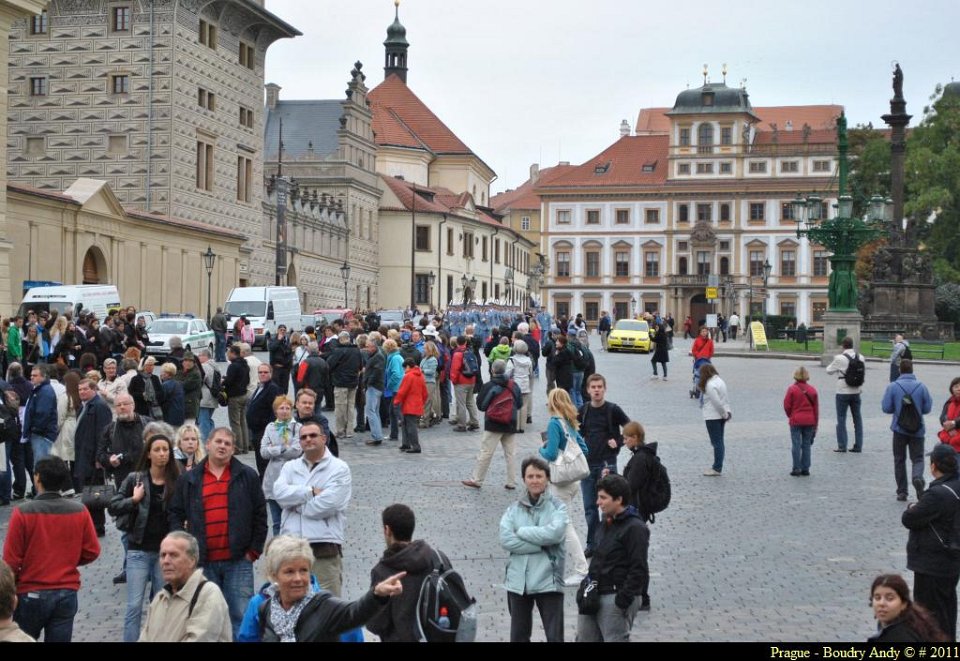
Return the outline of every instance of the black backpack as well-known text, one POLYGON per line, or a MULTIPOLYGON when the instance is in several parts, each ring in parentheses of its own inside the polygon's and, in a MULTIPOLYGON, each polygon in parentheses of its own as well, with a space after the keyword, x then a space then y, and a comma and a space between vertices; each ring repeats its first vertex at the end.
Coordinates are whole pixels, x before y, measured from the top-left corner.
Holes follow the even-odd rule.
POLYGON ((897 384, 904 393, 901 404, 901 408, 897 418, 897 424, 903 432, 910 435, 915 434, 922 428, 922 417, 916 405, 913 400, 912 396, 916 391, 916 387, 913 392, 908 393, 904 387, 898 383, 897 384))
POLYGON ((657 456, 651 455, 647 462, 647 473, 645 482, 636 495, 636 507, 648 523, 655 523, 655 514, 665 510, 669 505, 671 498, 671 486, 667 471, 665 467, 657 456))
POLYGON ((901 360, 904 359, 913 360, 912 352, 909 346, 905 344, 904 352, 901 354, 901 360))
POLYGON ((213 369, 213 374, 210 380, 211 382, 208 387, 211 395, 217 401, 220 406, 227 406, 227 398, 222 385, 222 376, 218 368, 215 365, 213 369))
POLYGON ((571 348, 573 356, 573 364, 576 371, 582 371, 586 369, 588 365, 587 357, 583 348, 578 342, 569 344, 571 348))
POLYGON ((474 642, 477 631, 477 619, 478 611, 475 599, 469 596, 462 578, 459 573, 452 569, 449 559, 442 553, 435 550, 433 570, 423 580, 417 602, 416 633, 420 642, 474 642))
POLYGON ((858 387, 862 386, 865 380, 865 365, 864 361, 860 359, 860 355, 855 352, 853 357, 848 356, 848 367, 846 372, 841 373, 846 384, 851 387, 858 387))

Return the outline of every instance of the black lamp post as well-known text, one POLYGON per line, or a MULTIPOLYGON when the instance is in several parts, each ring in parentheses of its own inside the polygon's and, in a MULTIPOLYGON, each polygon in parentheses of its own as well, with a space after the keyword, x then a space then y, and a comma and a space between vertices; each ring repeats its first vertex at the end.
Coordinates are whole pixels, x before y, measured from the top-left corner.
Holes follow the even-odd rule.
POLYGON ((764 289, 764 296, 762 304, 762 321, 765 334, 766 332, 766 310, 767 292, 766 290, 770 273, 771 274, 772 266, 766 258, 763 265, 763 276, 762 274, 764 289))
POLYGON ((207 306, 207 323, 210 324, 212 319, 211 310, 212 273, 214 268, 217 256, 208 244, 207 251, 202 254, 208 277, 207 306))
POLYGON ((463 295, 463 304, 466 305, 467 301, 467 289, 469 285, 469 279, 465 273, 461 278, 461 283, 463 295))
POLYGON ((339 270, 344 283, 344 309, 348 309, 348 281, 350 277, 351 268, 347 262, 345 261, 339 270))

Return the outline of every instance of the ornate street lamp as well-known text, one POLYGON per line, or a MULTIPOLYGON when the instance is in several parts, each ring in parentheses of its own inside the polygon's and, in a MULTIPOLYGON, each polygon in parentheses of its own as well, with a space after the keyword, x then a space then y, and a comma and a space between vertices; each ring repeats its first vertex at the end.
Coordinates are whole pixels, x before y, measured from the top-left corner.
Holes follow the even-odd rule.
POLYGON ((766 313, 767 307, 766 303, 767 299, 767 292, 766 290, 770 274, 773 266, 770 264, 768 259, 765 259, 763 266, 762 265, 763 272, 762 276, 764 288, 764 297, 762 305, 762 320, 764 331, 766 333, 766 313))
POLYGON ((212 274, 216 261, 217 256, 208 244, 207 251, 202 254, 208 277, 207 306, 207 320, 208 326, 211 322, 211 301, 212 279, 212 274))
POLYGON ((350 277, 351 269, 350 265, 345 261, 339 270, 344 283, 344 309, 348 309, 348 281, 350 277))

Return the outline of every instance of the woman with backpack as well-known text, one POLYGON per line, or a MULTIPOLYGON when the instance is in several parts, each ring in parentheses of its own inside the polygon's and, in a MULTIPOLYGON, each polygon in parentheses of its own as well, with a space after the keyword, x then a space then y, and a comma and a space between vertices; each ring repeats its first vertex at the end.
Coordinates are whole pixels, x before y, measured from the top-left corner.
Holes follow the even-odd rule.
MULTIPOLYGON (((568 393, 560 388, 555 388, 548 394, 547 405, 550 416, 543 445, 539 450, 539 455, 548 462, 554 462, 565 449, 568 439, 576 441, 584 455, 588 455, 588 447, 579 431, 578 415, 568 393)), ((565 484, 551 484, 550 489, 551 493, 567 506, 568 518, 565 533, 565 550, 572 560, 573 573, 564 579, 564 584, 568 586, 578 585, 587 574, 589 568, 584 552, 583 547, 570 516, 575 500, 582 498, 579 480, 565 484)))
POLYGON ((807 369, 802 366, 795 370, 793 377, 795 382, 787 389, 783 405, 789 422, 792 445, 793 466, 790 476, 810 476, 811 448, 817 431, 819 416, 818 394, 815 388, 808 383, 810 376, 807 369))

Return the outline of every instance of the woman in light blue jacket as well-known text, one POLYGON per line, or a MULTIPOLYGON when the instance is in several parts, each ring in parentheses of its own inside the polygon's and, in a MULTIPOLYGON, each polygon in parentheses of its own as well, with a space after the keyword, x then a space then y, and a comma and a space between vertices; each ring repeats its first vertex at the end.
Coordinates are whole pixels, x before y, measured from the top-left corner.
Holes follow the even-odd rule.
POLYGON ((398 390, 404 375, 403 359, 395 340, 389 339, 383 343, 383 348, 386 354, 385 381, 385 389, 383 393, 383 398, 387 403, 390 422, 390 440, 399 440, 399 424, 402 418, 399 408, 393 404, 393 399, 398 390))
POLYGON ((508 606, 511 617, 510 642, 530 642, 533 605, 538 607, 548 642, 563 642, 563 605, 564 537, 568 520, 566 506, 547 491, 549 480, 549 465, 540 457, 529 457, 522 462, 521 468, 525 489, 519 500, 507 509, 500 522, 500 539, 502 547, 510 553, 505 575, 505 584, 508 594, 508 606))
POLYGON ((419 427, 424 428, 438 424, 441 419, 440 400, 440 392, 438 388, 438 366, 439 351, 434 341, 427 341, 424 345, 423 358, 420 363, 420 368, 423 374, 428 394, 425 408, 419 427))

